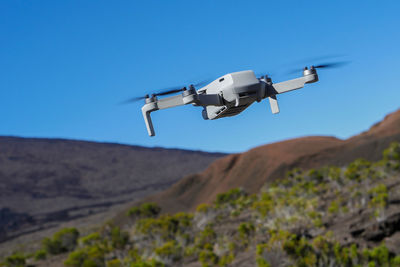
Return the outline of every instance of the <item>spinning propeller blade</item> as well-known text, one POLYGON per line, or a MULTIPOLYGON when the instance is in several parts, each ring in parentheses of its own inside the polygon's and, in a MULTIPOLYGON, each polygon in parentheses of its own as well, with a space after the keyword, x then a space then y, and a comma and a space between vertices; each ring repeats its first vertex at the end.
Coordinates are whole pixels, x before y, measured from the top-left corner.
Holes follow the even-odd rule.
MULTIPOLYGON (((174 87, 170 87, 163 90, 157 93, 151 94, 154 96, 163 96, 172 94, 184 91, 186 90, 186 86, 176 86, 174 87)), ((145 96, 131 98, 127 100, 120 103, 121 104, 125 104, 132 103, 143 100, 149 97, 149 95, 145 95, 145 96)), ((207 79, 209 80, 205 80, 192 84, 194 87, 202 87, 207 84, 211 82, 211 80, 207 79)))
MULTIPOLYGON (((336 68, 341 67, 350 63, 349 61, 343 61, 339 62, 330 62, 317 65, 313 65, 315 69, 316 68, 336 68)), ((297 73, 301 71, 300 69, 294 69, 290 71, 289 70, 288 74, 292 74, 297 73)))

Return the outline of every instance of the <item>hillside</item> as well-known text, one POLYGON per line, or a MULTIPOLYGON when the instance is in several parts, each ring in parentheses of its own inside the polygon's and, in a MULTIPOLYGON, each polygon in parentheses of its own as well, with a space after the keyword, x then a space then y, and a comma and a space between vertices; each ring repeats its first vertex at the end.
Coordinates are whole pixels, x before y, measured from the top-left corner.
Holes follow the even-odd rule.
MULTIPOLYGON (((99 222, 99 216, 94 216, 112 210, 118 205, 140 198, 166 188, 186 175, 200 171, 223 154, 174 149, 152 148, 115 144, 53 139, 42 139, 7 137, 0 137, 0 242, 12 239, 16 237, 58 226, 60 223, 85 218, 85 224, 90 225, 99 222)), ((25 242, 19 239, 19 243, 25 242)))
POLYGON ((303 267, 334 266, 338 267, 361 266, 375 266, 400 267, 400 143, 392 143, 383 153, 382 160, 375 162, 359 159, 343 167, 329 166, 309 170, 293 169, 278 181, 266 184, 258 194, 249 194, 242 189, 232 189, 217 196, 210 205, 204 204, 198 206, 194 213, 186 213, 182 212, 171 215, 160 215, 160 207, 154 203, 147 203, 133 207, 125 214, 127 223, 120 227, 110 223, 105 224, 96 231, 82 234, 75 228, 62 229, 52 237, 45 239, 41 250, 36 251, 34 255, 13 254, 5 259, 5 265, 10 266, 27 263, 37 266, 63 266, 77 267, 96 266, 101 267, 146 266, 189 266, 193 267, 220 266, 242 266, 275 267, 294 266, 303 267))
POLYGON ((250 193, 257 193, 264 183, 273 181, 284 176, 287 171, 295 167, 307 169, 327 165, 345 165, 358 158, 362 157, 368 160, 375 161, 380 159, 381 151, 394 141, 400 141, 400 109, 384 118, 384 120, 374 125, 367 131, 343 141, 333 137, 307 137, 294 139, 261 146, 244 153, 229 155, 215 161, 203 172, 190 175, 181 180, 165 191, 145 199, 144 201, 157 202, 166 212, 187 211, 194 211, 195 207, 202 203, 211 203, 218 193, 221 193, 233 188, 240 187, 250 193))

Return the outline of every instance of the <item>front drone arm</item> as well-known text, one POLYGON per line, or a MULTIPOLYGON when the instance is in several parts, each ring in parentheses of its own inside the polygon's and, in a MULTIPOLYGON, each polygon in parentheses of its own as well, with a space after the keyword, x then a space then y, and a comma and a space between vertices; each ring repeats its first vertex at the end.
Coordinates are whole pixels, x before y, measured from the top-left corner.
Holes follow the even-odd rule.
POLYGON ((266 83, 265 90, 265 97, 269 98, 271 109, 273 114, 279 113, 279 108, 277 100, 276 95, 298 89, 302 88, 307 83, 313 83, 318 81, 318 76, 316 70, 312 67, 309 69, 306 68, 303 72, 303 77, 298 78, 278 83, 271 83, 266 80, 262 80, 266 83))
POLYGON ((305 68, 303 72, 303 77, 298 78, 291 80, 283 82, 277 83, 272 84, 273 90, 274 90, 274 94, 278 94, 302 88, 307 83, 313 83, 318 81, 318 76, 316 71, 314 67, 312 67, 309 69, 305 68))

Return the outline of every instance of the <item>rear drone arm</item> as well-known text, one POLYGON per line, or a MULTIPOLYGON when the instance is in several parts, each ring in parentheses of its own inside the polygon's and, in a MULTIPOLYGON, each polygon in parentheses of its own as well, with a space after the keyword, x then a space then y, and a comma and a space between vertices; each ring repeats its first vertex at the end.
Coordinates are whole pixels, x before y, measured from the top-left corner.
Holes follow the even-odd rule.
POLYGON ((154 128, 152 122, 150 113, 157 110, 165 109, 184 105, 189 104, 193 104, 199 106, 215 105, 218 106, 222 105, 223 102, 220 95, 214 94, 208 94, 200 95, 193 89, 182 92, 182 94, 158 100, 156 96, 151 97, 146 99, 146 104, 142 108, 142 112, 148 132, 149 136, 155 136, 154 128))
POLYGON ((309 83, 313 83, 318 81, 318 76, 316 70, 312 67, 312 68, 303 70, 303 77, 298 78, 278 83, 266 83, 266 92, 265 97, 269 98, 271 109, 273 114, 279 113, 279 108, 277 100, 276 95, 298 89, 302 88, 305 84, 309 83))

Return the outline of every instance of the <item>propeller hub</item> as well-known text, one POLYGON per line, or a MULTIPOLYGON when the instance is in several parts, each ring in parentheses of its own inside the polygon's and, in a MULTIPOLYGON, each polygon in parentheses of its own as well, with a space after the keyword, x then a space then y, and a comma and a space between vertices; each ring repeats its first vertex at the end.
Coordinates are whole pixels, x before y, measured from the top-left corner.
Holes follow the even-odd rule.
POLYGON ((152 94, 150 98, 149 95, 146 95, 145 102, 146 104, 154 102, 158 99, 157 98, 155 94, 152 94))
POLYGON ((315 70, 314 66, 311 66, 309 70, 306 66, 303 71, 303 76, 312 75, 312 74, 316 74, 316 70, 315 70))

